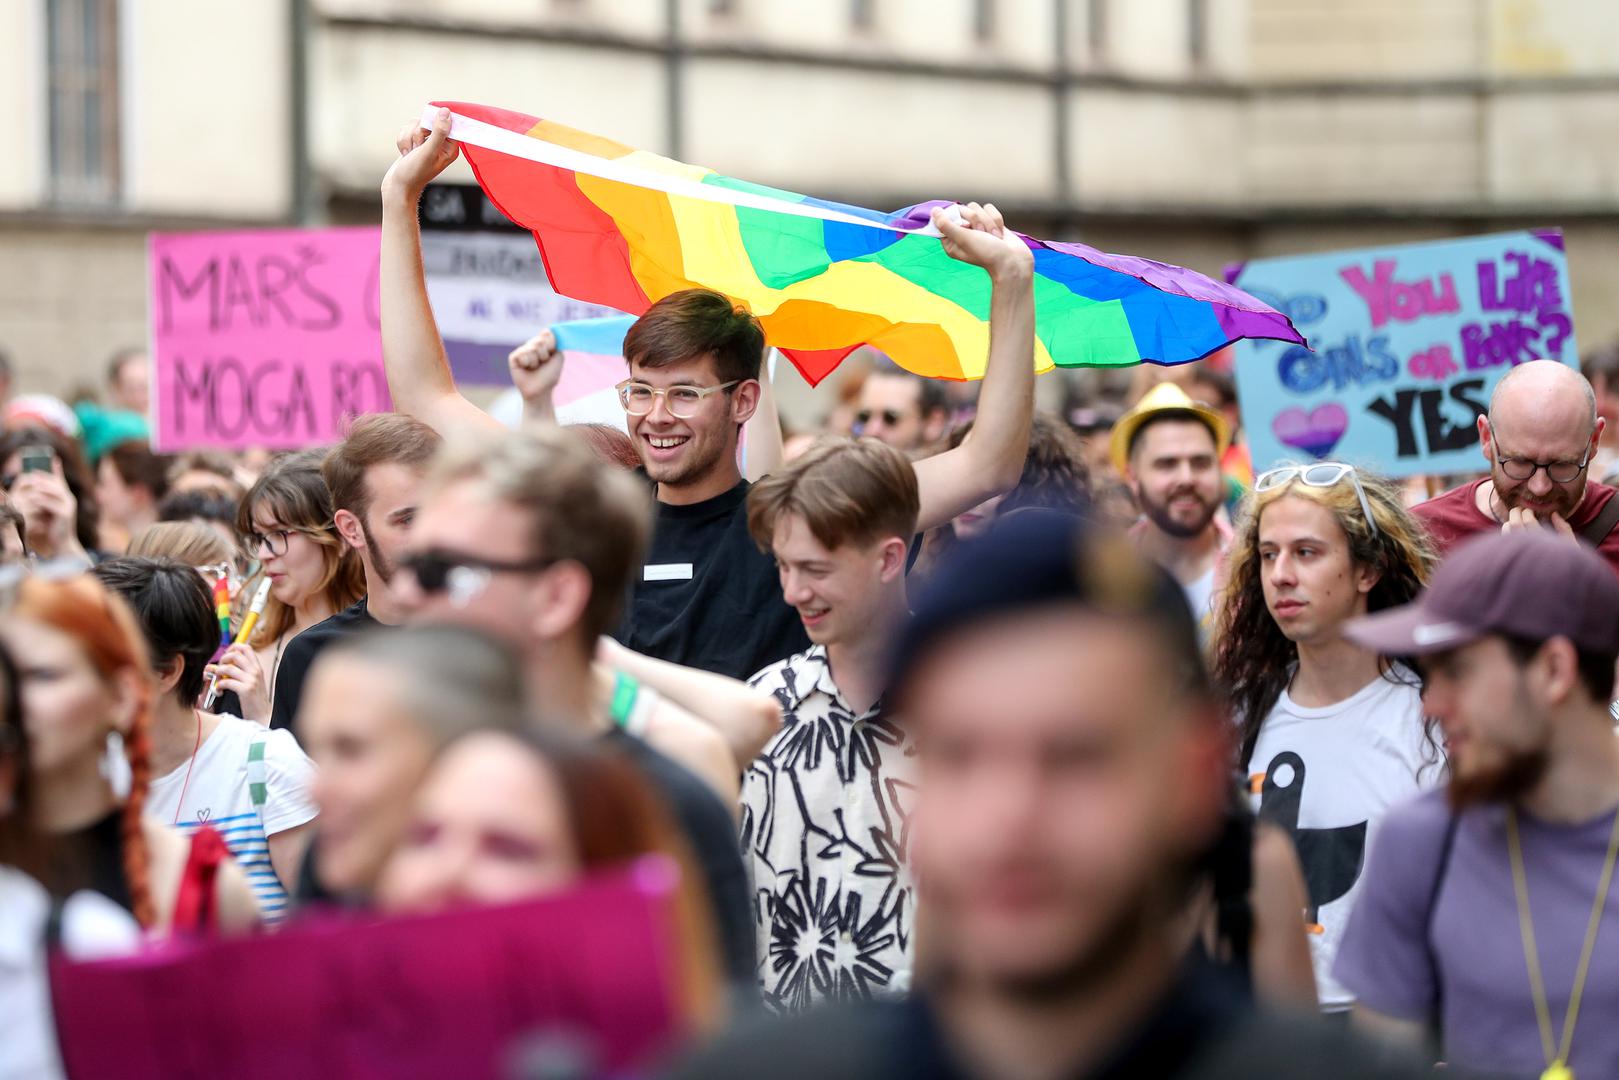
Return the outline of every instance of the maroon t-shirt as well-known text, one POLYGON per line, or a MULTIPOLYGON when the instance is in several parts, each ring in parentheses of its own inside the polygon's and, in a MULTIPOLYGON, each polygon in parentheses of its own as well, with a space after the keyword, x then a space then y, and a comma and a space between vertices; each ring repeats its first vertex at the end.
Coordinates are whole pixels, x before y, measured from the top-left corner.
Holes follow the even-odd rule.
MULTIPOLYGON (((1425 523, 1442 557, 1456 545, 1470 536, 1501 528, 1500 523, 1478 509, 1475 499, 1477 490, 1484 478, 1461 486, 1414 507, 1413 512, 1425 523)), ((1568 523, 1577 534, 1598 516, 1618 489, 1594 481, 1587 483, 1583 501, 1568 523)), ((1619 574, 1619 528, 1615 528, 1603 540, 1597 550, 1619 574)))

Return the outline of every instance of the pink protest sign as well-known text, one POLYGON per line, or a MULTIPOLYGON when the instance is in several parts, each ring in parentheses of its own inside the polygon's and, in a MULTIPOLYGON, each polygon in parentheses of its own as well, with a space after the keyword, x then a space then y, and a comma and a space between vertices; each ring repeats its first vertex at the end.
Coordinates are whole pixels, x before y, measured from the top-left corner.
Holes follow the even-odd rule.
POLYGON ((375 227, 151 234, 149 249, 152 350, 154 365, 154 448, 163 452, 197 447, 291 449, 336 441, 348 416, 391 409, 381 357, 377 263, 381 230, 375 227))
POLYGON ((76 1078, 289 1078, 500 1077, 514 1075, 596 1076, 646 1066, 670 1048, 677 1028, 670 903, 676 870, 655 858, 555 897, 509 906, 388 920, 338 915, 292 925, 273 935, 167 945, 139 957, 90 963, 52 962, 52 991, 66 1073, 76 1078))

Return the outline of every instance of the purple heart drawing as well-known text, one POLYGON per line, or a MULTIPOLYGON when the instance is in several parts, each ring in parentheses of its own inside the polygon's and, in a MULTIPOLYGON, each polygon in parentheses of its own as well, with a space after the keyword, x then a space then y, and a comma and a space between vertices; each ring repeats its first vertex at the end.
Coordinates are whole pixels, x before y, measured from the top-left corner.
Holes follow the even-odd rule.
POLYGON ((1306 453, 1317 459, 1323 458, 1332 451, 1347 430, 1349 419, 1345 409, 1337 403, 1326 403, 1307 413, 1304 408, 1296 406, 1285 410, 1275 416, 1272 423, 1272 431, 1281 442, 1288 446, 1306 453))

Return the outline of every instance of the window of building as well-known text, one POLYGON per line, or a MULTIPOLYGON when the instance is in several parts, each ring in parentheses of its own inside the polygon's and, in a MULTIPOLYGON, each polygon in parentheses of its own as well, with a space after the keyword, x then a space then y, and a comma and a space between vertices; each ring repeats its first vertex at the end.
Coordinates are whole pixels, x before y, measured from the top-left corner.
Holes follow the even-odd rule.
POLYGON ((51 0, 46 4, 50 174, 52 196, 57 202, 101 204, 113 202, 118 196, 120 171, 118 114, 119 110, 117 50, 118 31, 117 0, 51 0))
POLYGON ((996 11, 995 0, 974 0, 973 9, 973 31, 976 40, 982 43, 993 42, 996 32, 996 11))
POLYGON ((1187 0, 1188 54, 1190 63, 1194 70, 1203 68, 1208 60, 1208 0, 1187 0))
POLYGON ((850 13, 851 23, 854 29, 863 31, 874 29, 876 24, 876 0, 850 0, 850 13))
POLYGON ((1108 23, 1108 0, 1089 0, 1087 7, 1087 17, 1086 36, 1088 53, 1092 62, 1099 62, 1105 59, 1107 51, 1108 23))

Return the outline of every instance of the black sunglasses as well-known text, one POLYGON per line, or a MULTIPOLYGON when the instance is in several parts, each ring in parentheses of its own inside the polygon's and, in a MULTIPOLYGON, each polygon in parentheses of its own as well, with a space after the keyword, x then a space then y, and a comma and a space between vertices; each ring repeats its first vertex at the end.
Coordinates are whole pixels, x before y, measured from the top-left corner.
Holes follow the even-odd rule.
POLYGON ((903 413, 888 408, 877 412, 868 409, 857 412, 855 418, 856 424, 862 427, 869 424, 875 416, 880 416, 886 426, 891 427, 897 426, 903 418, 903 413))
POLYGON ((531 573, 546 569, 555 563, 555 559, 540 558, 520 561, 498 561, 434 549, 408 555, 400 560, 400 566, 412 573, 423 592, 431 596, 449 590, 463 592, 469 598, 483 587, 493 573, 531 573))

